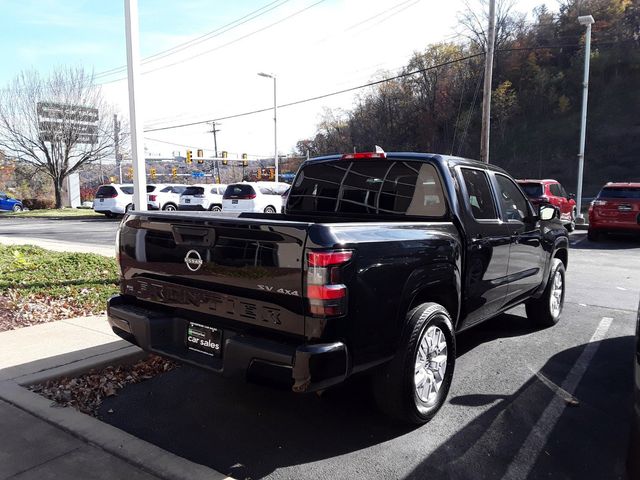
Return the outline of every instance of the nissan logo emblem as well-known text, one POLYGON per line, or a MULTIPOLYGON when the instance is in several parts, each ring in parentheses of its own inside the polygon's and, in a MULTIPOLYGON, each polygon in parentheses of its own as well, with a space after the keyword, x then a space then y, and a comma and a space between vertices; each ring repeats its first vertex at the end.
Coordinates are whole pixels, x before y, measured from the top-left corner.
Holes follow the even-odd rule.
POLYGON ((187 251, 184 261, 188 269, 194 272, 200 269, 203 263, 202 258, 198 251, 194 250, 187 251))

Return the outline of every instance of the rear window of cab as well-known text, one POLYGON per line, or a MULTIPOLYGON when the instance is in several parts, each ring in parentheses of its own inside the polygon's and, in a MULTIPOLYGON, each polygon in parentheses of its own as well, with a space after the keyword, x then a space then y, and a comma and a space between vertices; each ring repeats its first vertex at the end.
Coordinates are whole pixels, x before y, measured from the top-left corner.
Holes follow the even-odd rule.
POLYGON ((300 170, 289 193, 287 209, 288 213, 342 213, 376 215, 443 217, 447 211, 445 197, 440 179, 434 166, 426 162, 386 159, 384 160, 357 160, 353 161, 339 160, 309 164, 300 170))

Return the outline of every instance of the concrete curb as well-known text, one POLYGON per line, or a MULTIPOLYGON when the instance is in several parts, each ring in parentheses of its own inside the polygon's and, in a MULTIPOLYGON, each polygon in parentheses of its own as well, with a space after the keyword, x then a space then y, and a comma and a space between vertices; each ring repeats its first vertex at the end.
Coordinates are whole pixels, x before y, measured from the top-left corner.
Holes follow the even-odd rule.
POLYGON ((74 436, 97 446, 109 453, 153 475, 169 480, 222 480, 231 478, 205 466, 192 462, 135 437, 99 420, 69 408, 54 407, 49 400, 24 388, 12 381, 2 381, 0 385, 0 398, 13 405, 69 433, 74 436))

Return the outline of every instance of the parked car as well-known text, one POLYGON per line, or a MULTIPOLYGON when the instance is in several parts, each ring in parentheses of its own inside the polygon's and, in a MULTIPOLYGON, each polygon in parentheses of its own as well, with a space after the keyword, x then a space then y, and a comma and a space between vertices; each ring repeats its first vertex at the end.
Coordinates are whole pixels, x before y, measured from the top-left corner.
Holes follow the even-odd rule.
POLYGON ((640 183, 618 183, 608 182, 600 191, 597 196, 591 203, 588 214, 589 220, 588 239, 596 242, 601 235, 611 232, 623 232, 640 233, 640 183))
POLYGON ((111 219, 117 215, 121 215, 132 209, 133 205, 133 184, 106 184, 100 186, 96 192, 95 198, 93 204, 93 208, 95 212, 103 214, 111 219))
POLYGON ((192 210, 222 212, 222 197, 227 187, 225 184, 195 184, 187 187, 180 196, 178 210, 192 210))
POLYGON ((634 369, 635 375, 634 392, 634 406, 631 429, 631 437, 629 445, 628 460, 627 464, 629 473, 629 479, 636 479, 640 478, 640 303, 639 303, 637 315, 636 326, 635 346, 634 353, 634 369))
POLYGON ((0 211, 8 211, 19 212, 24 210, 24 206, 20 200, 10 197, 5 193, 0 192, 0 211))
POLYGON ((146 207, 150 210, 160 210, 173 211, 177 210, 180 203, 180 197, 187 187, 187 185, 167 184, 156 184, 152 190, 147 189, 148 206, 146 207))
POLYGON ((241 182, 243 183, 230 184, 224 194, 223 201, 223 211, 228 212, 247 212, 272 213, 281 212, 283 203, 282 194, 289 188, 288 184, 280 182, 241 182))
MULTIPOLYGON (((493 165, 436 154, 378 152, 335 155, 307 160, 298 170, 283 214, 246 213, 197 218, 168 213, 130 212, 121 224, 118 235, 121 293, 108 301, 108 321, 116 334, 148 351, 187 362, 224 375, 282 383, 296 392, 318 391, 339 384, 353 374, 366 372, 373 377, 376 399, 385 412, 406 422, 425 423, 444 404, 454 372, 457 333, 523 303, 531 323, 548 328, 559 321, 565 296, 565 271, 568 261, 568 235, 552 206, 542 205, 535 211, 518 185, 505 171, 493 165)), ((229 185, 229 195, 236 194, 235 186, 258 188, 251 184, 229 185)))
POLYGON ((552 179, 536 180, 528 179, 516 180, 533 205, 536 206, 544 203, 553 205, 559 209, 561 220, 569 231, 575 230, 575 220, 577 216, 577 212, 575 198, 575 194, 568 194, 564 188, 558 181, 552 179))

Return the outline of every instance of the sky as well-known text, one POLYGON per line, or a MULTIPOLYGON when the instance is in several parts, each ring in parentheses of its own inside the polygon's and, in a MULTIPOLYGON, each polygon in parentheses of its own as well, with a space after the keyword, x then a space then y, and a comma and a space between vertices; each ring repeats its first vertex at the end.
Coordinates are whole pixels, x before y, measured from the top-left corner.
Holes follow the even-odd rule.
MULTIPOLYGON (((146 129, 220 118, 273 107, 273 80, 256 75, 264 71, 277 77, 277 101, 280 105, 364 84, 372 80, 397 73, 413 53, 439 41, 456 40, 458 31, 456 17, 463 7, 462 0, 247 0, 139 0, 140 55, 143 59, 141 83, 137 89, 139 108, 146 129)), ((59 65, 81 66, 94 73, 105 97, 124 117, 128 117, 124 1, 66 0, 0 0, 3 27, 0 31, 0 88, 22 70, 35 69, 45 75, 59 65)), ((251 156, 272 156, 274 149, 273 110, 220 121, 217 129, 218 151, 227 150, 231 159, 246 152, 251 156)), ((312 138, 325 109, 350 109, 356 98, 358 91, 342 94, 278 110, 278 150, 281 155, 291 153, 299 139, 312 138)), ((210 124, 192 126, 144 133, 149 156, 183 154, 187 147, 204 149, 207 155, 213 155, 213 139, 210 124)), ((543 0, 516 0, 514 10, 530 14, 543 0)), ((546 6, 557 9, 557 0, 548 0, 546 6)))

